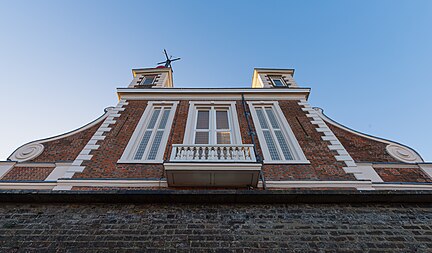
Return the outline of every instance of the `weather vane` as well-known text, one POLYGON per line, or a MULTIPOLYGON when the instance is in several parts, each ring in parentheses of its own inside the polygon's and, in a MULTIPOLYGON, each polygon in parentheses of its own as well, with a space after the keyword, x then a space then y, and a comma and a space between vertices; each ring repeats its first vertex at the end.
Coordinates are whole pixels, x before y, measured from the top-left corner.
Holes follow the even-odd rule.
POLYGON ((172 59, 172 56, 169 57, 166 50, 164 48, 164 52, 166 59, 165 61, 157 63, 158 65, 160 64, 164 64, 165 68, 172 68, 171 65, 172 62, 175 61, 179 60, 182 58, 178 58, 172 59))

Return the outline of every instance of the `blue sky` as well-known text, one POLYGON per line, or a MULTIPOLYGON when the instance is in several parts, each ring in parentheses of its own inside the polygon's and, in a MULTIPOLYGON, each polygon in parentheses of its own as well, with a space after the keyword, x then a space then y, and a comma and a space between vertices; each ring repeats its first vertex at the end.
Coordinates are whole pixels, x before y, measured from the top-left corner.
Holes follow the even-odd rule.
POLYGON ((328 116, 347 126, 360 131, 400 142, 415 148, 427 161, 432 161, 432 116, 432 1, 121 1, 0 1, 0 87, 2 115, 0 127, 0 160, 5 160, 14 149, 27 142, 63 133, 84 125, 102 114, 105 107, 115 105, 117 100, 114 88, 127 86, 131 79, 131 68, 150 67, 164 59, 162 51, 165 47, 174 56, 183 57, 174 66, 174 83, 176 87, 250 87, 253 67, 282 68, 296 68, 295 79, 300 86, 312 88, 311 105, 323 108, 328 116))

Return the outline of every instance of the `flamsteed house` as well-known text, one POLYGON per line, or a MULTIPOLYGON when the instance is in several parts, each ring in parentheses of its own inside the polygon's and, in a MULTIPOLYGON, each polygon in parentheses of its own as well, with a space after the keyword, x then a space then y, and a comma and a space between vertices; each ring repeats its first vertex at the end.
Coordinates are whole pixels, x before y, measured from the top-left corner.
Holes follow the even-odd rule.
POLYGON ((0 190, 36 190, 54 192, 59 191, 152 190, 162 191, 243 189, 248 191, 315 190, 335 190, 366 191, 389 190, 399 191, 432 190, 432 165, 425 162, 415 150, 400 143, 361 133, 340 124, 324 115, 322 110, 311 106, 308 101, 310 89, 299 86, 294 79, 294 69, 254 69, 250 88, 174 88, 171 68, 157 68, 133 69, 133 79, 127 87, 117 89, 119 101, 116 106, 107 108, 101 117, 78 129, 56 136, 27 143, 15 150, 6 161, 0 162, 0 190))
POLYGON ((0 252, 277 252, 429 252, 432 247, 432 163, 426 163, 416 151, 402 144, 358 132, 337 123, 309 104, 310 89, 301 87, 295 82, 293 69, 254 69, 250 88, 174 88, 171 68, 133 69, 133 79, 127 87, 117 89, 118 101, 117 106, 107 108, 101 117, 78 129, 56 136, 31 142, 18 147, 0 166, 0 252))

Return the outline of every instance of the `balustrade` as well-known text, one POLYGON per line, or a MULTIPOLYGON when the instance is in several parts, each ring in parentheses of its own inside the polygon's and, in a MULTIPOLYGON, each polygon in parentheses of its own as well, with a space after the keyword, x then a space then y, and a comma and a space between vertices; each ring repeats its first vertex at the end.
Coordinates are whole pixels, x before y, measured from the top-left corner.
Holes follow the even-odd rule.
POLYGON ((197 144, 173 144, 173 147, 170 161, 179 161, 202 162, 256 162, 253 146, 252 144, 240 144, 242 145, 228 144, 202 145, 197 144))

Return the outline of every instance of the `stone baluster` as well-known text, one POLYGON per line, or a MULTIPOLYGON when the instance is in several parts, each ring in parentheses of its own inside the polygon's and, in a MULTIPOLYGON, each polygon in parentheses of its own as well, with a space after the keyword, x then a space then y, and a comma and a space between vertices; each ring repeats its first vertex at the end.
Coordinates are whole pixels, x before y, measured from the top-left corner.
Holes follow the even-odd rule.
POLYGON ((233 147, 233 151, 234 149, 233 154, 233 160, 239 160, 238 147, 233 147))
POLYGON ((232 154, 231 151, 232 153, 231 149, 233 148, 229 147, 226 147, 226 158, 227 160, 231 160, 232 158, 232 154))
POLYGON ((215 147, 210 147, 211 152, 210 159, 211 160, 215 160, 216 159, 216 155, 215 152, 216 154, 215 147))
POLYGON ((173 147, 175 151, 176 157, 175 155, 175 160, 180 160, 181 158, 181 147, 173 147))
POLYGON ((252 148, 248 147, 246 148, 245 149, 245 160, 251 160, 250 151, 250 149, 252 148))
POLYGON ((200 147, 193 147, 194 151, 194 160, 199 160, 199 153, 200 147))
POLYGON ((207 147, 202 147, 202 148, 201 160, 207 160, 206 155, 206 153, 207 147))
POLYGON ((179 159, 184 160, 186 159, 186 152, 184 148, 185 147, 180 147, 181 151, 180 150, 181 156, 180 155, 181 158, 179 159))
POLYGON ((226 150, 226 147, 221 147, 220 150, 221 148, 220 155, 220 160, 225 160, 226 158, 225 154, 226 150))

